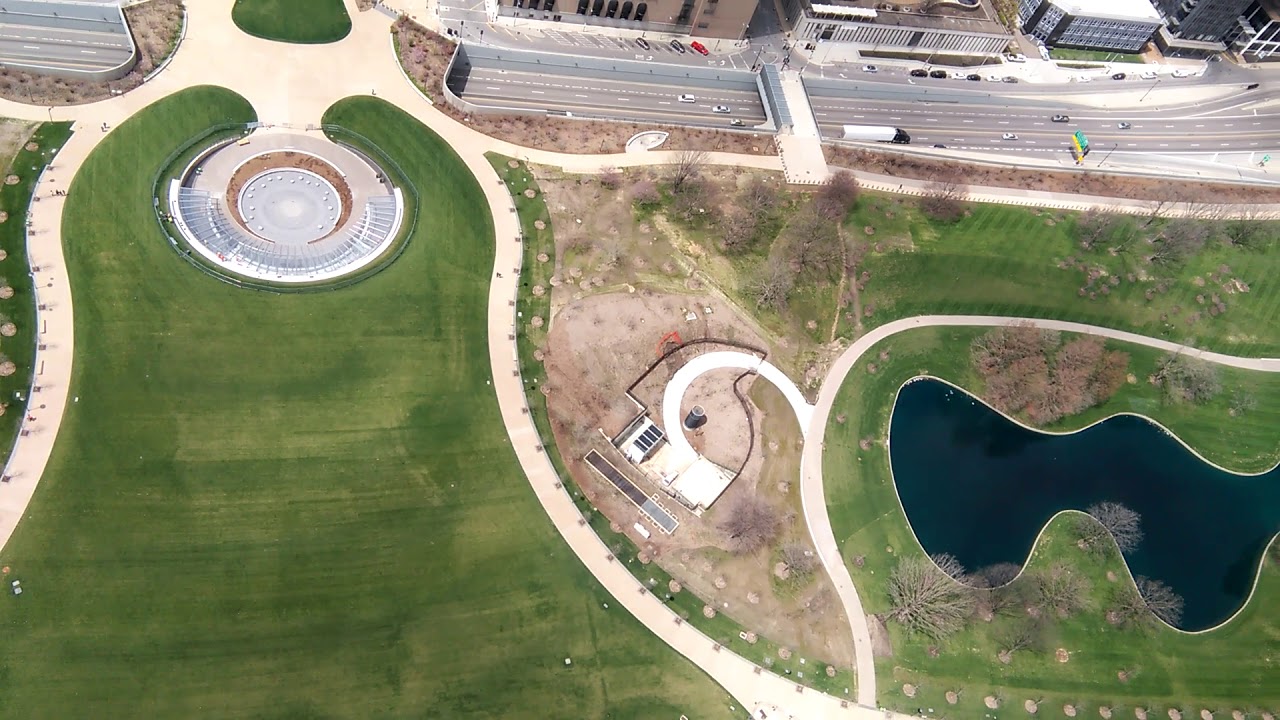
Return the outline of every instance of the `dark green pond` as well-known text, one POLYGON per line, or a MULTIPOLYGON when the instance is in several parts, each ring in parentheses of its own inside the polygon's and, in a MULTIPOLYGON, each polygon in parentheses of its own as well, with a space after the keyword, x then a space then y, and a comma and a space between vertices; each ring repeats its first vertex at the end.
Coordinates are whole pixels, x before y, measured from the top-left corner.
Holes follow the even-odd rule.
POLYGON ((1159 428, 1137 417, 1121 416, 1071 435, 1052 436, 1027 430, 1002 417, 968 395, 936 380, 919 380, 903 387, 896 401, 890 431, 891 461, 898 493, 913 529, 927 553, 951 553, 970 571, 1001 562, 1024 563, 1040 530, 1053 515, 1064 508, 1081 510, 1098 501, 1116 501, 1141 514, 1144 540, 1127 558, 1132 573, 1162 580, 1186 600, 1181 627, 1194 631, 1215 625, 1230 617, 1248 597, 1264 549, 1280 528, 1280 470, 1251 478, 1230 474, 1203 462, 1159 428))

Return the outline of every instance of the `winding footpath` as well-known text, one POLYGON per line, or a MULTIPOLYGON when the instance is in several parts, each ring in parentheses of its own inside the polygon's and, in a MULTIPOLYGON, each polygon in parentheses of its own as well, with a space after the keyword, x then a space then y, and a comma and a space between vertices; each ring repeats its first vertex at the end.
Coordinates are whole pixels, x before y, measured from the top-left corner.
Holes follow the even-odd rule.
MULTIPOLYGON (((340 42, 319 46, 284 45, 244 35, 231 23, 232 0, 206 0, 188 4, 188 33, 171 62, 155 79, 124 95, 89 105, 51 109, 0 100, 0 115, 35 121, 48 118, 73 121, 75 132, 36 186, 28 244, 40 313, 35 385, 29 412, 6 469, 9 481, 0 486, 0 546, 8 540, 24 513, 48 461, 69 396, 74 348, 72 297, 62 251, 61 221, 65 198, 52 196, 54 190, 71 188, 75 174, 106 133, 99 130, 103 122, 114 127, 156 100, 193 85, 220 85, 240 93, 254 106, 262 123, 303 129, 319 125, 325 109, 347 96, 374 94, 407 112, 445 138, 476 177, 492 211, 495 233, 495 276, 488 296, 487 323, 493 387, 513 450, 539 502, 569 546, 618 603, 667 644, 701 668, 746 707, 780 708, 770 718, 891 717, 875 708, 875 677, 867 627, 854 584, 839 554, 826 512, 821 473, 821 448, 831 404, 846 373, 875 342, 902 330, 933 325, 998 325, 1014 318, 932 316, 902 320, 882 326, 855 342, 833 365, 814 408, 802 460, 802 496, 806 518, 823 563, 832 577, 851 623, 857 654, 857 703, 812 691, 765 670, 723 648, 673 614, 623 567, 581 517, 543 450, 528 409, 519 372, 513 302, 518 290, 522 247, 518 220, 506 188, 484 157, 490 151, 573 172, 599 172, 602 168, 668 164, 677 153, 571 155, 535 150, 486 137, 438 111, 404 77, 393 52, 388 31, 391 20, 378 12, 359 13, 354 0, 344 0, 353 22, 352 33, 340 42)), ((1176 349, 1176 344, 1103 328, 1046 320, 1041 326, 1092 333, 1164 349, 1176 349)), ((778 157, 711 153, 708 163, 781 171, 778 157)), ((1207 360, 1257 370, 1280 371, 1280 360, 1253 360, 1198 352, 1207 360)), ((1088 202, 1134 213, 1141 210, 1129 202, 1104 199, 1097 203, 1066 195, 1036 200, 1043 204, 1088 202)), ((1030 204, 1025 192, 989 189, 973 196, 992 201, 1030 204)), ((904 192, 922 187, 920 181, 902 181, 896 189, 877 178, 864 177, 869 187, 904 192)))

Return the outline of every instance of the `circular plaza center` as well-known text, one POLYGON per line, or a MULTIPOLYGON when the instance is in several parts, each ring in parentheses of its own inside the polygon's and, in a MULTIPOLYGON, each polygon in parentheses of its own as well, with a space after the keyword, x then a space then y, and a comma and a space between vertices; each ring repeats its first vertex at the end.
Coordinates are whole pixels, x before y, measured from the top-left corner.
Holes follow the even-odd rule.
POLYGON ((334 186, 317 174, 302 169, 277 169, 263 172, 253 177, 239 192, 238 211, 244 225, 255 235, 272 242, 298 245, 311 243, 325 237, 335 230, 342 212, 342 203, 334 186))

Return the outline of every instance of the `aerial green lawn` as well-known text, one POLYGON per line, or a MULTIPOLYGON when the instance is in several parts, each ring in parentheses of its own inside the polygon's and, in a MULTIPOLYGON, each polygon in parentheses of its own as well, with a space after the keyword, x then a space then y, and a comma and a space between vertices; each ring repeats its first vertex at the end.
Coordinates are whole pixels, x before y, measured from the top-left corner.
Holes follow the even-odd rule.
POLYGON ((351 21, 346 11, 342 0, 236 0, 232 10, 232 20, 245 33, 265 39, 298 44, 318 44, 335 42, 344 38, 351 31, 351 21))
POLYGON ((72 393, 52 460, 22 524, 0 559, 27 592, 0 599, 0 714, 5 717, 544 718, 562 712, 592 718, 729 718, 730 697, 616 606, 554 532, 511 453, 488 379, 485 312, 493 249, 491 218, 476 181, 442 139, 401 111, 372 98, 343 101, 323 118, 371 138, 408 169, 424 203, 411 244, 393 266, 363 283, 339 291, 284 295, 238 289, 205 276, 178 258, 158 231, 151 210, 151 178, 168 153, 211 124, 255 119, 251 106, 230 91, 202 86, 163 99, 113 130, 73 182, 63 235, 76 306, 76 357, 72 393))
MULTIPOLYGON (((923 215, 910 199, 867 193, 846 224, 846 234, 872 245, 858 269, 870 273, 860 300, 872 312, 861 319, 867 329, 894 319, 922 314, 982 314, 1070 320, 1129 330, 1231 354, 1270 357, 1280 352, 1280 287, 1269 280, 1280 273, 1280 248, 1275 240, 1278 224, 1271 222, 1270 241, 1258 249, 1237 248, 1213 240, 1183 264, 1154 265, 1143 260, 1154 251, 1145 236, 1155 232, 1162 220, 1145 229, 1146 217, 1129 218, 1091 251, 1080 247, 1075 213, 989 204, 969 204, 967 216, 954 223, 937 222, 923 215), (1091 271, 1102 273, 1091 283, 1086 275, 1091 271), (1223 312, 1214 307, 1216 300, 1222 303, 1223 312)), ((853 332, 849 318, 842 318, 842 333, 853 332)))
MULTIPOLYGON (((1052 645, 1070 650, 1070 662, 1058 663, 1052 651, 1038 654, 1022 651, 1007 665, 996 660, 1000 638, 1015 620, 999 614, 992 623, 977 622, 941 643, 905 634, 897 624, 888 624, 895 656, 879 660, 880 703, 902 710, 946 707, 945 692, 961 691, 962 702, 954 711, 956 717, 975 717, 986 711, 981 699, 993 692, 1018 713, 1025 698, 1047 701, 1052 717, 1060 717, 1062 704, 1184 709, 1246 710, 1280 702, 1280 685, 1264 680, 1275 675, 1275 644, 1280 635, 1280 549, 1272 548, 1254 599, 1226 626, 1201 635, 1187 635, 1164 627, 1148 631, 1115 629, 1103 618, 1111 570, 1123 583, 1128 574, 1117 552, 1100 560, 1077 549, 1064 516, 1050 524, 1030 563, 1033 570, 1063 561, 1092 578, 1093 608, 1057 625, 1052 645), (906 698, 901 685, 908 682, 919 686, 917 698, 906 698), (1116 674, 1123 670, 1132 674, 1122 683, 1116 674), (929 653, 930 644, 938 645, 937 658, 929 653)), ((883 612, 890 606, 885 583, 899 557, 922 553, 897 500, 884 441, 897 388, 910 378, 924 373, 949 380, 981 395, 981 386, 969 365, 968 343, 986 329, 924 328, 896 335, 882 342, 848 376, 837 399, 825 440, 824 479, 834 533, 869 614, 883 612), (860 439, 871 439, 868 450, 861 449, 860 439), (864 366, 874 360, 874 374, 864 366)), ((1131 353, 1130 370, 1139 381, 1123 387, 1108 403, 1047 429, 1074 430, 1117 411, 1139 412, 1154 417, 1205 456, 1233 470, 1258 471, 1272 467, 1280 457, 1280 376, 1223 368, 1223 387, 1245 390, 1255 398, 1257 407, 1232 417, 1225 394, 1204 406, 1172 405, 1160 399, 1158 390, 1144 381, 1161 353, 1119 343, 1108 344, 1131 353)), ((1098 714, 1090 708, 1081 717, 1098 714)))

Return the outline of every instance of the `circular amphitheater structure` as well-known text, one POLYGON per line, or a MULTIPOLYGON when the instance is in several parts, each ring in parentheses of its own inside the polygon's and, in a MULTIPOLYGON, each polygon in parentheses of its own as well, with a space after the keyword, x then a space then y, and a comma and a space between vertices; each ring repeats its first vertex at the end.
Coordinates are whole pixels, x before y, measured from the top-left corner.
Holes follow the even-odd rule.
POLYGON ((277 284, 307 284, 337 280, 370 267, 392 249, 405 218, 404 195, 371 158, 318 135, 287 132, 262 131, 220 142, 198 154, 167 187, 167 215, 187 245, 209 264, 235 276, 277 284))

